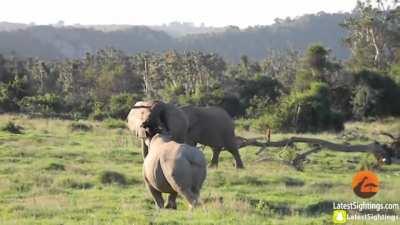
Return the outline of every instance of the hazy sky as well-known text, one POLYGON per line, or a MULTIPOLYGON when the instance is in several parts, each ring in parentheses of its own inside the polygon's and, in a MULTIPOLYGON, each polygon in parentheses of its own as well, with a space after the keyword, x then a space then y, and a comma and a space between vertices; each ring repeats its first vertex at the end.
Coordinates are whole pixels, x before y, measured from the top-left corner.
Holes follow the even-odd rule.
POLYGON ((204 22, 206 26, 216 26, 237 25, 241 27, 260 24, 260 25, 271 24, 275 18, 295 17, 307 13, 315 13, 321 11, 330 12, 349 11, 355 7, 357 0, 196 0, 198 1, 190 0, 2 0, 0 11, 0 21, 18 22, 27 23, 34 22, 37 24, 48 24, 63 20, 67 24, 120 24, 151 25, 167 23, 174 21, 179 21, 192 22, 197 25, 204 22))

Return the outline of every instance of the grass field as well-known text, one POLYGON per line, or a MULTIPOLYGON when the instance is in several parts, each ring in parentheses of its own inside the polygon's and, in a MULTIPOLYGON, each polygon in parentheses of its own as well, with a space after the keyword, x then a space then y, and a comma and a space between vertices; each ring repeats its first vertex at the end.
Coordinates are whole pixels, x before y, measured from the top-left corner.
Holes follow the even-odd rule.
MULTIPOLYGON (((202 205, 191 212, 182 198, 178 198, 178 210, 156 210, 151 197, 144 185, 142 178, 142 160, 139 144, 125 129, 112 126, 108 123, 84 122, 91 125, 86 131, 73 128, 73 121, 37 119, 30 119, 23 116, 9 115, 0 115, 0 127, 11 121, 24 127, 23 134, 15 134, 0 130, 0 224, 36 224, 40 225, 55 224, 237 224, 332 224, 332 202, 362 201, 353 194, 351 187, 352 176, 361 166, 369 164, 372 159, 367 154, 351 153, 340 153, 324 151, 312 155, 303 172, 296 171, 291 167, 278 162, 254 162, 262 156, 256 155, 258 148, 250 147, 240 149, 246 168, 245 170, 234 170, 232 156, 226 152, 222 153, 219 169, 210 169, 201 194, 202 205)), ((383 130, 396 133, 400 132, 400 120, 390 119, 373 123, 347 123, 345 135, 324 133, 316 135, 309 134, 304 136, 318 137, 338 142, 348 141, 352 143, 366 143, 375 140, 386 141, 385 137, 379 137, 376 133, 383 130)), ((400 165, 383 166, 377 172, 381 181, 381 190, 370 202, 400 202, 400 165)), ((274 158, 284 157, 293 153, 271 148, 266 154, 274 158)), ((397 224, 394 222, 349 222, 346 224, 397 224)), ((273 139, 280 139, 291 134, 272 134, 273 139)), ((250 132, 238 132, 242 135, 254 137, 258 135, 250 132)), ((210 159, 211 150, 205 149, 206 158, 210 159)))

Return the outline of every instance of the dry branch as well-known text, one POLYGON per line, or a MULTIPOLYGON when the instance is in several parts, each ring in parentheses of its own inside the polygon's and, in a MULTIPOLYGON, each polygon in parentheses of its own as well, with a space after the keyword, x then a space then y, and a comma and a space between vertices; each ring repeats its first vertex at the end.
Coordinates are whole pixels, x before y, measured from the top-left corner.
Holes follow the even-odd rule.
MULTIPOLYGON (((293 166, 298 170, 302 170, 302 164, 306 159, 307 156, 313 153, 315 153, 323 149, 327 149, 332 151, 343 152, 363 152, 372 153, 375 157, 379 163, 399 163, 400 159, 397 155, 392 153, 398 151, 392 147, 375 142, 369 144, 361 145, 339 144, 320 139, 315 138, 293 137, 279 141, 274 142, 270 141, 266 142, 261 142, 255 138, 251 139, 247 139, 242 137, 237 137, 238 146, 241 148, 247 146, 257 146, 261 149, 256 153, 258 154, 263 151, 268 147, 283 147, 292 146, 296 143, 306 143, 311 144, 315 148, 306 152, 299 154, 290 162, 284 161, 285 164, 289 164, 293 166)), ((261 161, 270 160, 269 158, 263 158, 256 161, 261 161)), ((388 136, 390 135, 384 134, 388 136)))

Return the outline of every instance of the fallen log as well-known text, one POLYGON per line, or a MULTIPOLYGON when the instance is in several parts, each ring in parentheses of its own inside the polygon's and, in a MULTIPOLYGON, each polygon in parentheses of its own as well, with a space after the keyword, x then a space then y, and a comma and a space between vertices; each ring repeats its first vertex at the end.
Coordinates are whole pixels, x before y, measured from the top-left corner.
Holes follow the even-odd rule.
POLYGON ((239 148, 242 148, 248 146, 257 146, 261 149, 255 154, 258 154, 266 150, 267 147, 283 147, 294 146, 295 143, 304 143, 311 144, 315 148, 306 152, 299 154, 291 161, 286 162, 293 166, 298 170, 302 170, 302 164, 306 159, 307 156, 313 153, 319 152, 320 150, 325 149, 332 151, 343 152, 362 152, 371 153, 376 157, 378 164, 383 164, 400 163, 400 158, 398 154, 398 148, 394 149, 393 146, 398 146, 393 144, 389 145, 381 144, 378 142, 374 142, 369 144, 361 145, 353 145, 345 143, 341 144, 335 143, 320 139, 314 138, 297 137, 293 137, 279 141, 272 141, 262 142, 256 138, 248 139, 241 137, 236 137, 239 148))

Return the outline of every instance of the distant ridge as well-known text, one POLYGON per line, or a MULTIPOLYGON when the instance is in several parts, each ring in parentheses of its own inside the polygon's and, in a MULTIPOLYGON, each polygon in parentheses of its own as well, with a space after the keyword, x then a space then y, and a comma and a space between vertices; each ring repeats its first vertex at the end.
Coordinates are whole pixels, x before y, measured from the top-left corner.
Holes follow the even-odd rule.
POLYGON ((86 52, 93 52, 105 47, 114 47, 130 54, 147 51, 164 51, 168 49, 175 49, 179 51, 188 50, 198 50, 218 53, 228 60, 237 62, 243 54, 255 59, 263 59, 271 49, 285 49, 289 48, 303 50, 312 43, 320 43, 331 49, 333 54, 342 59, 348 57, 349 53, 347 49, 343 47, 342 40, 346 33, 344 29, 339 26, 348 14, 339 13, 331 14, 321 12, 317 14, 303 16, 293 19, 277 19, 273 25, 249 27, 244 30, 234 26, 217 28, 202 26, 195 26, 189 23, 172 23, 168 25, 145 27, 147 26, 115 25, 82 25, 64 26, 59 24, 43 26, 4 22, 0 22, 0 54, 7 55, 11 54, 23 57, 40 57, 48 59, 70 58, 83 57, 86 52))

